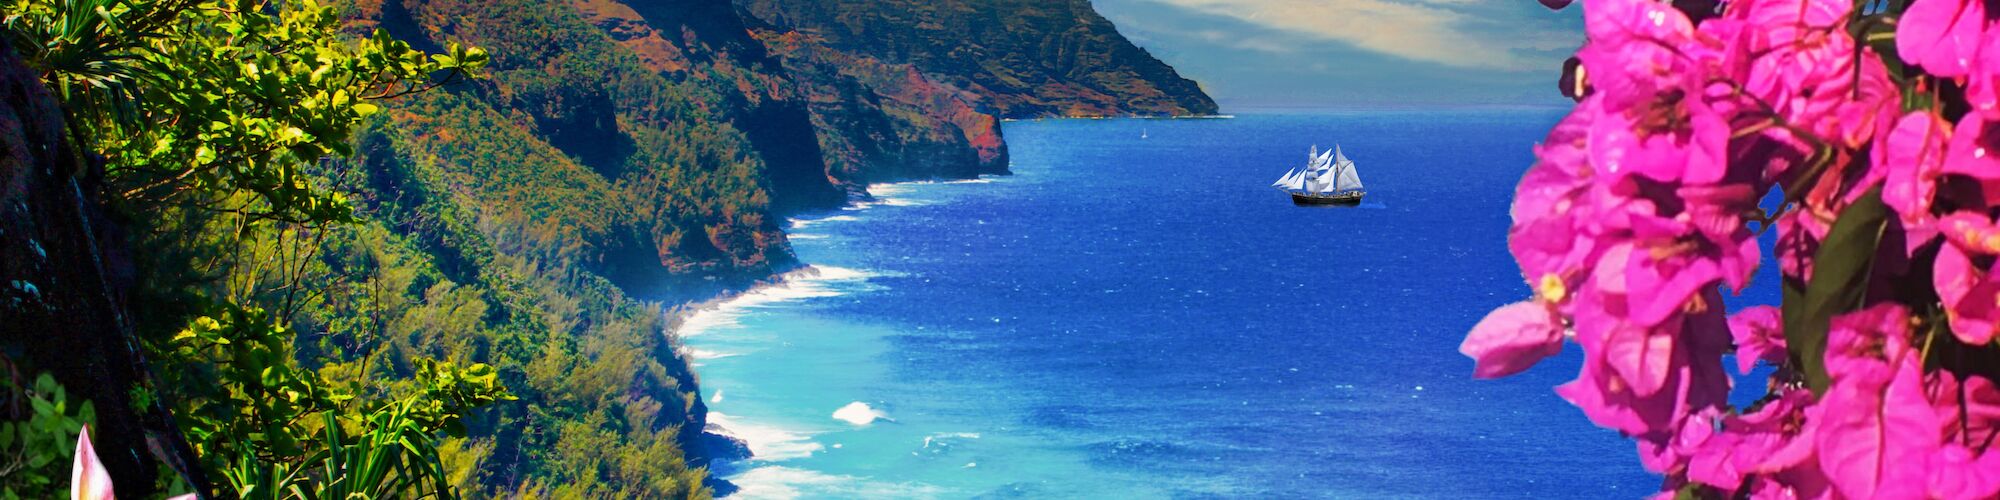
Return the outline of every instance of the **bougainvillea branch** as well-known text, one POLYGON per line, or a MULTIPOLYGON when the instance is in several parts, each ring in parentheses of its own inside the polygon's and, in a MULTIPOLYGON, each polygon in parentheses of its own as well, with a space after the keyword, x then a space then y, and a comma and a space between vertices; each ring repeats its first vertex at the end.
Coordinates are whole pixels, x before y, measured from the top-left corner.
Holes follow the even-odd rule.
MULTIPOLYGON (((1584 352, 1579 376, 1555 390, 1597 425, 1632 438, 1644 468, 1664 476, 1662 495, 1716 498, 1992 498, 2000 495, 2000 279, 2000 31, 2000 12, 1981 0, 1746 0, 1724 1, 1584 0, 1585 43, 1564 69, 1561 88, 1578 103, 1536 149, 1537 159, 1517 188, 1509 245, 1532 292, 1530 299, 1499 308, 1477 324, 1461 346, 1482 379, 1517 374, 1573 342, 1584 352), (1783 292, 1780 304, 1727 304, 1724 297, 1743 290, 1768 253, 1778 263, 1783 292), (1730 404, 1729 393, 1760 364, 1773 367, 1763 394, 1745 408, 1730 404), (1775 245, 1761 244, 1757 236, 1772 227, 1775 245), (1733 354, 1736 375, 1723 364, 1733 354)), ((1572 2, 1540 0, 1556 10, 1572 2)))

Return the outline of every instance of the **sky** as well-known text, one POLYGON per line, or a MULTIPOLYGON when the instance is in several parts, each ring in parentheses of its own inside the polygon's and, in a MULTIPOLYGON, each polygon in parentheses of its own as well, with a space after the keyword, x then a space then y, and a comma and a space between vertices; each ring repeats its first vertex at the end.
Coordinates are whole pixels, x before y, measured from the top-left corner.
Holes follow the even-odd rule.
POLYGON ((1128 38, 1201 84, 1228 113, 1231 109, 1429 107, 1434 106, 1558 106, 1568 102, 1558 94, 1556 83, 1563 60, 1573 53, 1583 39, 1580 6, 1553 12, 1530 0, 1093 0, 1094 6, 1128 38))

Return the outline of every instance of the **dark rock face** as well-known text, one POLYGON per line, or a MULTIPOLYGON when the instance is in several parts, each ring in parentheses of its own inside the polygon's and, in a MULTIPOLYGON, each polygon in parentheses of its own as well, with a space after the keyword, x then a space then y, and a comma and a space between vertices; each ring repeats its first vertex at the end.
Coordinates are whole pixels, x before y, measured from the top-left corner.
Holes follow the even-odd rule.
POLYGON ((831 176, 857 191, 867 183, 927 178, 968 178, 983 174, 1007 174, 1007 152, 999 135, 998 118, 978 110, 979 96, 935 82, 910 66, 886 64, 874 58, 831 49, 809 35, 762 25, 756 32, 782 60, 798 91, 809 104, 831 176))
POLYGON ((131 331, 124 299, 131 284, 132 270, 120 228, 100 208, 95 197, 103 166, 74 154, 63 138, 63 122, 56 102, 10 47, 0 43, 0 362, 0 376, 26 376, 46 369, 73 394, 92 402, 99 415, 93 441, 119 492, 135 498, 152 492, 161 456, 178 470, 195 474, 187 479, 200 489, 208 485, 199 470, 187 467, 193 456, 167 414, 157 405, 139 407, 132 399, 133 389, 151 384, 145 362, 131 331))
MULTIPOLYGON (((808 112, 783 83, 784 69, 751 34, 735 6, 728 0, 631 0, 620 3, 607 0, 575 0, 601 29, 609 23, 622 27, 625 46, 661 52, 664 60, 684 60, 684 68, 656 67, 669 77, 712 87, 729 99, 731 124, 744 132, 766 164, 773 208, 780 213, 839 207, 847 199, 827 175, 827 167, 808 112)), ((606 31, 615 39, 621 37, 616 29, 606 31)))
POLYGON ((889 63, 909 63, 940 82, 987 97, 984 107, 1007 119, 1058 116, 1177 115, 1215 114, 1217 106, 1197 85, 1125 38, 1085 0, 736 0, 755 15, 777 26, 818 35, 835 49, 877 57, 889 63))

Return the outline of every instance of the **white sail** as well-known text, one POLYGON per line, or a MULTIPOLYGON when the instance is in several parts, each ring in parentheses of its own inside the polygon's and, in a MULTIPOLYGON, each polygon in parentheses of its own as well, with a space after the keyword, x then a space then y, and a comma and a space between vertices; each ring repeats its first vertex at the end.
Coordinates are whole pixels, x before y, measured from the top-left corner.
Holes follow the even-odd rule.
POLYGON ((1294 169, 1273 183, 1273 187, 1282 190, 1297 190, 1302 189, 1302 185, 1305 177, 1304 173, 1298 169, 1294 169))
POLYGON ((1333 169, 1329 169, 1315 176, 1313 182, 1314 188, 1310 190, 1315 193, 1324 194, 1331 193, 1336 191, 1337 179, 1337 174, 1333 169))
POLYGON ((1330 194, 1361 189, 1361 184, 1353 168, 1353 163, 1346 158, 1337 144, 1334 150, 1320 151, 1315 144, 1309 154, 1309 164, 1303 169, 1292 169, 1274 183, 1273 187, 1281 190, 1314 194, 1330 194))
POLYGON ((1334 187, 1336 191, 1351 191, 1363 189, 1363 185, 1358 177, 1355 166, 1352 162, 1344 162, 1337 164, 1336 170, 1338 173, 1334 183, 1334 187))

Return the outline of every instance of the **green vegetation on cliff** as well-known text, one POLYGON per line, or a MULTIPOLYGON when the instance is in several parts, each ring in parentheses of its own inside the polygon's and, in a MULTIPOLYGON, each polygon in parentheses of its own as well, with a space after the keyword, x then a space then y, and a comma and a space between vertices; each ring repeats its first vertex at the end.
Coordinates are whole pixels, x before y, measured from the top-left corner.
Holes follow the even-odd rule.
MULTIPOLYGON (((611 498, 705 497, 713 493, 701 451, 706 412, 693 371, 664 326, 663 304, 708 297, 797 265, 779 224, 788 213, 837 207, 872 182, 1006 173, 999 116, 1209 113, 1214 108, 1197 88, 1122 39, 1084 3, 998 2, 1012 26, 944 35, 909 15, 936 15, 940 26, 970 26, 968 11, 898 3, 781 4, 722 0, 334 0, 325 7, 308 0, 15 0, 4 5, 6 47, 0 47, 0 296, 0 437, 0 464, 72 439, 87 421, 120 491, 127 496, 191 488, 226 497, 325 495, 611 498), (837 20, 911 31, 883 44, 860 43, 862 32, 829 28, 837 20), (983 56, 990 68, 961 67, 983 56)), ((62 460, 19 460, 35 472, 0 473, 5 492, 35 497, 59 492, 62 460)))
POLYGON ((1054 116, 1201 115, 1217 113, 1216 105, 1197 85, 1125 38, 1085 0, 736 0, 756 15, 777 25, 815 35, 835 49, 878 57, 889 63, 909 63, 938 81, 986 97, 985 107, 1004 118, 1034 118, 1054 116))

